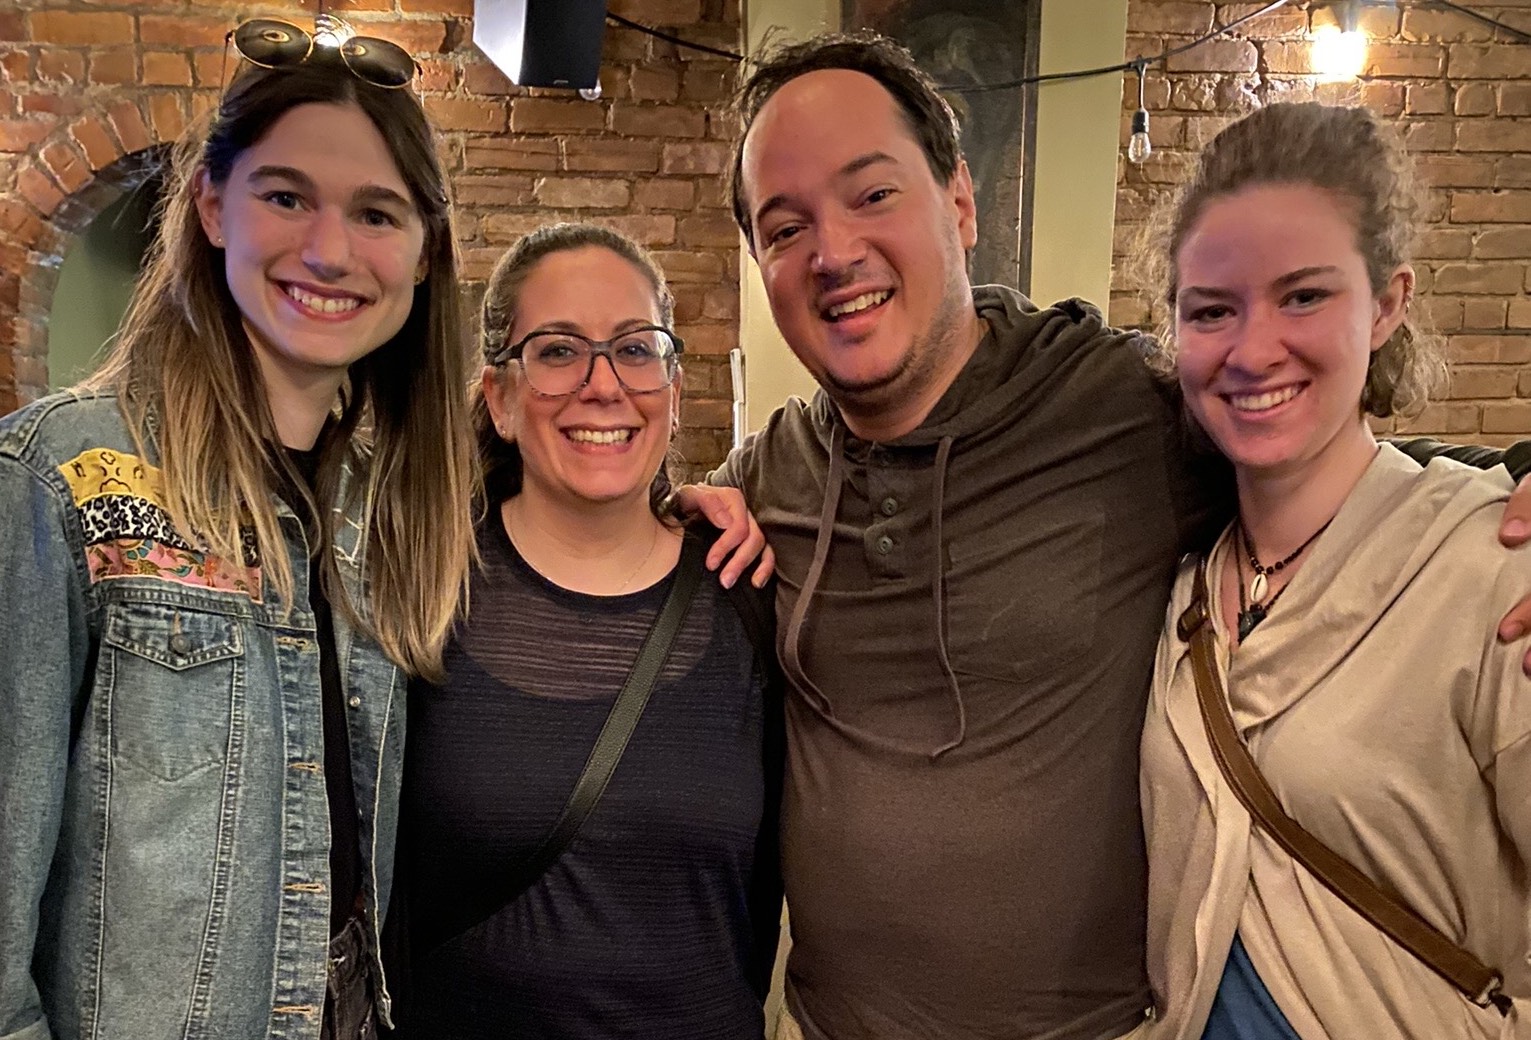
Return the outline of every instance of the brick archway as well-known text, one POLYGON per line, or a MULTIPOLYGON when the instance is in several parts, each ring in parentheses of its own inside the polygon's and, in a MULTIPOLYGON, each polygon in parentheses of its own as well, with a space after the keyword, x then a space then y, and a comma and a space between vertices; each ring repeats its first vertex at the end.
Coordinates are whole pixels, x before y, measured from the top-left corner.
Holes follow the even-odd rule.
POLYGON ((48 323, 62 259, 81 231, 106 208, 161 168, 170 142, 185 126, 178 113, 154 112, 148 120, 133 103, 121 102, 99 111, 85 113, 50 133, 19 169, 12 189, 0 194, 0 415, 45 394, 48 384, 48 323))

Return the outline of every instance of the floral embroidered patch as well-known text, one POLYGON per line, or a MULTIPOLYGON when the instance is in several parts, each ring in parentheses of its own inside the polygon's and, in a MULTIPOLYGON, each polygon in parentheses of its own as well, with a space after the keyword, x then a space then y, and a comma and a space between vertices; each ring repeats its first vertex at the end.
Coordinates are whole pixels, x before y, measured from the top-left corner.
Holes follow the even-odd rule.
POLYGON ((60 465, 60 471, 68 482, 83 526, 90 575, 93 582, 122 577, 156 578, 190 586, 242 593, 259 602, 261 598, 262 579, 252 531, 245 531, 240 561, 229 561, 200 550, 177 529, 163 503, 163 481, 159 469, 133 454, 93 448, 60 465))

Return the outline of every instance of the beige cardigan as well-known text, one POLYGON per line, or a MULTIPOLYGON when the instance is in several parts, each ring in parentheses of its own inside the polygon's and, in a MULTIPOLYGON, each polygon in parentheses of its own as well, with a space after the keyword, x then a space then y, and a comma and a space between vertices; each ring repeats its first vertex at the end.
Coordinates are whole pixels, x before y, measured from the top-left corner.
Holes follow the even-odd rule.
MULTIPOLYGON (((1331 894, 1252 823, 1217 770, 1198 710, 1188 648, 1175 634, 1175 621, 1189 602, 1193 569, 1181 567, 1160 647, 1142 745, 1142 793, 1150 863, 1149 971, 1159 1007, 1146 1035, 1199 1040, 1236 930, 1267 987, 1302 1040, 1531 1038, 1531 682, 1519 670, 1525 643, 1501 647, 1493 634, 1498 619, 1531 588, 1531 549, 1503 550, 1495 538, 1509 482, 1501 469, 1485 475, 1442 459, 1424 468, 1384 445, 1269 616, 1229 661, 1227 635, 1214 609, 1221 661, 1236 723, 1268 780, 1292 816, 1364 871, 1391 886, 1434 926, 1502 972, 1516 1005, 1509 1017, 1477 1007, 1331 894)), ((1215 575, 1230 540, 1226 533, 1213 553, 1215 575)))

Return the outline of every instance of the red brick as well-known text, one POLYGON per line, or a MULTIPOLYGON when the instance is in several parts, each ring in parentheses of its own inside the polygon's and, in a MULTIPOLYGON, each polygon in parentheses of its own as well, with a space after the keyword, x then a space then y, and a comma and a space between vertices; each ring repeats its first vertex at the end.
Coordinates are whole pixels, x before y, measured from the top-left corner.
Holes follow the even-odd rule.
POLYGON ((503 132, 508 124, 505 102, 453 98, 427 97, 425 101, 426 111, 437 128, 444 131, 460 130, 493 133, 503 132))
POLYGON ((1460 367, 1453 371, 1450 388, 1446 396, 1450 400, 1507 398, 1513 396, 1516 391, 1518 372, 1514 367, 1481 365, 1460 367))
POLYGON ((1524 156, 1503 158, 1496 161, 1493 186, 1497 189, 1531 188, 1531 163, 1526 162, 1524 156))
POLYGON ((700 355, 726 355, 729 351, 738 346, 738 333, 735 325, 692 325, 682 326, 677 330, 684 341, 686 353, 700 355))
POLYGON ((139 16, 139 39, 142 44, 178 47, 222 47, 226 34, 234 26, 228 19, 221 17, 202 17, 185 14, 167 15, 153 15, 145 14, 139 16))
POLYGON ((136 104, 129 102, 121 102, 109 108, 108 117, 112 128, 126 153, 130 154, 148 147, 154 143, 143 117, 136 104))
POLYGON ((19 83, 29 83, 33 77, 33 64, 30 54, 24 51, 13 51, 6 53, 0 54, 0 77, 8 82, 19 83))
POLYGON ((740 243, 740 232, 730 215, 719 213, 713 215, 688 217, 681 220, 679 230, 681 244, 701 248, 737 248, 740 243))
POLYGON ((1217 38, 1167 60, 1167 69, 1172 72, 1253 72, 1257 66, 1257 54, 1254 44, 1246 40, 1217 38))
MULTIPOLYGON (((1492 330, 1503 329, 1506 323, 1508 300, 1503 298, 1483 297, 1473 297, 1464 300, 1464 328, 1476 330, 1492 330)), ((1513 358, 1496 355, 1496 360, 1518 360, 1513 358)), ((1524 360, 1531 360, 1530 355, 1524 360)))
POLYGON ((1406 121, 1403 125, 1404 144, 1407 150, 1414 155, 1423 152, 1453 152, 1454 131, 1458 125, 1455 120, 1438 118, 1406 121))
POLYGON ((1479 156, 1425 155, 1416 159, 1415 166, 1424 183, 1436 187, 1493 187, 1495 164, 1491 158, 1479 156))
POLYGON ((1435 269, 1434 291, 1444 293, 1471 293, 1509 295, 1520 291, 1526 268, 1524 264, 1499 262, 1495 263, 1451 263, 1441 265, 1435 269))
POLYGON ((143 70, 142 82, 147 86, 189 86, 193 81, 192 70, 188 55, 184 52, 169 52, 147 51, 142 54, 143 70))
POLYGON ((35 244, 43 229, 42 223, 30 209, 19 201, 0 199, 0 231, 4 231, 10 239, 25 247, 30 247, 35 244))
POLYGON ((36 74, 39 79, 45 82, 69 85, 79 84, 85 77, 85 57, 83 52, 56 48, 45 48, 37 55, 36 74))
POLYGON ((48 10, 34 12, 28 15, 31 39, 39 43, 62 45, 124 44, 133 42, 134 36, 133 16, 125 13, 83 12, 48 10))
POLYGON ((471 175, 460 176, 454 179, 453 192, 455 200, 459 205, 503 208, 529 205, 534 202, 531 178, 523 176, 507 176, 502 174, 493 176, 471 175))
POLYGON ((1360 92, 1361 102, 1363 106, 1380 115, 1390 117, 1401 115, 1405 107, 1405 85, 1401 83, 1387 82, 1362 82, 1360 92))
POLYGON ((611 0, 608 8, 611 12, 640 23, 652 26, 690 26, 701 19, 701 0, 611 0))
POLYGON ((1473 256, 1479 259, 1531 258, 1531 225, 1523 225, 1484 230, 1474 239, 1473 256))
POLYGON ((645 65, 634 67, 628 77, 627 95, 636 100, 653 101, 675 101, 680 93, 680 74, 675 67, 645 65))
POLYGON ((688 180, 670 180, 658 178, 650 178, 636 182, 634 188, 633 205, 651 209, 689 210, 694 206, 696 194, 694 184, 688 180))
POLYGON ((1457 128, 1456 145, 1459 151, 1531 153, 1531 119, 1515 119, 1497 118, 1492 120, 1470 121, 1460 123, 1457 128))
POLYGON ((721 174, 728 168, 732 154, 731 146, 720 142, 678 143, 664 145, 661 162, 661 172, 668 174, 698 174, 716 176, 721 174))
POLYGON ((42 150, 40 158, 54 178, 66 192, 73 193, 88 184, 92 178, 90 167, 79 151, 63 141, 56 141, 42 150))
POLYGON ((1429 405, 1416 417, 1400 417, 1397 427, 1399 433, 1416 433, 1457 434, 1478 433, 1481 423, 1481 406, 1469 404, 1453 404, 1438 403, 1429 405))
POLYGON ((1412 115, 1439 115, 1447 112, 1448 98, 1447 84, 1439 82, 1431 83, 1406 85, 1405 111, 1412 115))
POLYGON ((564 145, 564 169, 578 172, 643 172, 652 173, 658 170, 660 158, 660 143, 656 141, 633 140, 610 138, 586 138, 572 137, 566 139, 564 145))
POLYGON ((1483 406, 1481 431, 1485 433, 1503 433, 1524 434, 1531 430, 1531 402, 1518 402, 1509 403, 1491 403, 1483 406))
POLYGON ((731 427, 732 417, 732 404, 729 400, 688 398, 683 402, 681 424, 683 428, 700 429, 726 429, 731 427))
POLYGON ((411 14, 437 14, 469 18, 474 15, 474 0, 409 0, 408 7, 411 14))
POLYGON ((1463 326, 1464 305, 1462 298, 1433 295, 1417 297, 1416 306, 1422 309, 1424 317, 1429 327, 1439 332, 1458 332, 1463 326))
POLYGON ((50 217, 66 196, 51 178, 36 166, 29 166, 17 177, 17 191, 44 217, 50 217))
POLYGON ((709 319, 730 322, 739 320, 740 306, 739 290, 735 287, 708 289, 703 296, 702 315, 709 319))
POLYGON ((403 19, 396 17, 386 17, 379 20, 352 19, 351 23, 359 35, 373 35, 398 45, 413 55, 446 52, 448 22, 443 19, 403 19))
POLYGON ((27 26, 25 17, 23 12, 19 10, 0 11, 0 42, 27 42, 27 26))
POLYGON ((1445 71, 1451 79, 1502 79, 1523 78, 1526 74, 1526 55, 1523 47, 1512 45, 1492 45, 1454 44, 1449 47, 1449 55, 1445 71))
POLYGON ((600 104, 577 99, 570 100, 543 98, 520 97, 511 102, 510 117, 510 129, 515 132, 545 132, 602 130, 605 126, 606 117, 604 108, 600 104))
POLYGON ((701 282, 715 284, 724 277, 727 267, 719 254, 685 250, 681 251, 660 251, 655 254, 669 281, 680 283, 701 282))
POLYGON ((234 62, 227 60, 223 51, 199 51, 192 52, 191 59, 195 82, 198 86, 216 88, 221 92, 226 79, 232 77, 234 62))
POLYGON ((1205 34, 1212 26, 1215 10, 1211 4, 1186 2, 1137 3, 1131 10, 1129 28, 1134 33, 1199 36, 1205 34))
POLYGON ((519 92, 521 88, 517 87, 497 66, 485 61, 477 61, 463 64, 463 88, 471 94, 497 96, 503 96, 519 92))
POLYGON ((182 133, 187 124, 187 114, 178 97, 168 93, 160 93, 149 96, 149 114, 157 139, 163 142, 173 141, 182 133))
POLYGON ((470 138, 467 143, 464 162, 468 169, 489 169, 551 171, 558 169, 560 148, 558 140, 553 138, 525 137, 514 138, 499 137, 486 139, 470 138))
MULTIPOLYGON (((1507 327, 1518 330, 1531 330, 1531 297, 1519 297, 1510 299, 1507 318, 1507 327)), ((1522 396, 1531 396, 1530 392, 1522 396)), ((1531 377, 1531 372, 1525 374, 1531 377)))
POLYGON ((1481 116, 1494 114, 1496 106, 1495 84, 1489 83, 1473 82, 1464 84, 1456 88, 1453 99, 1453 112, 1459 116, 1481 116))
POLYGON ((675 138, 694 138, 703 136, 706 129, 706 118, 702 110, 675 106, 655 106, 624 104, 615 104, 612 110, 612 130, 621 136, 675 138))
POLYGON ((0 153, 25 153, 45 140, 55 125, 55 120, 44 118, 0 119, 0 153))
POLYGON ((1451 195, 1450 216, 1453 223, 1531 223, 1531 193, 1500 191, 1487 192, 1456 192, 1451 195))
POLYGON ((591 178, 541 178, 535 185, 536 200, 542 205, 558 208, 587 208, 606 209, 627 207, 631 199, 631 190, 627 182, 619 180, 591 178))
POLYGON ((1500 95, 1498 101, 1498 114, 1505 116, 1531 116, 1531 82, 1507 83, 1500 85, 1500 95))
POLYGON ((1412 42, 1423 42, 1428 41, 1452 43, 1492 40, 1493 29, 1452 11, 1417 8, 1408 8, 1403 11, 1402 38, 1412 42))
POLYGON ((110 85, 124 85, 136 83, 138 79, 136 52, 130 48, 112 48, 90 50, 89 79, 93 84, 110 85))
POLYGON ((1415 253, 1419 258, 1432 260, 1465 259, 1472 254, 1473 239, 1470 231, 1460 229, 1440 228, 1430 228, 1421 233, 1415 253))
POLYGON ((422 56, 417 58, 418 70, 414 88, 427 94, 442 94, 456 91, 459 75, 458 67, 450 59, 422 56))
POLYGON ((101 170, 123 155, 117 145, 98 119, 90 117, 75 122, 70 128, 70 134, 83 152, 91 170, 101 170))
POLYGON ((1439 46, 1407 44, 1393 44, 1373 42, 1369 47, 1363 74, 1370 76, 1428 79, 1438 77, 1441 73, 1445 59, 1444 51, 1439 46))
POLYGON ((539 209, 533 212, 514 213, 510 212, 491 213, 485 216, 483 222, 483 231, 486 241, 493 243, 513 243, 543 225, 561 221, 581 219, 578 214, 539 209))
POLYGON ((674 244, 676 235, 676 221, 672 215, 646 214, 606 216, 595 218, 596 223, 607 226, 648 247, 658 247, 674 244))
MULTIPOLYGON (((729 66, 721 68, 692 64, 685 68, 681 89, 681 97, 689 101, 712 102, 727 101, 732 95, 736 82, 735 70, 729 66)), ((1158 89, 1164 95, 1167 103, 1168 84, 1160 79, 1158 89)))

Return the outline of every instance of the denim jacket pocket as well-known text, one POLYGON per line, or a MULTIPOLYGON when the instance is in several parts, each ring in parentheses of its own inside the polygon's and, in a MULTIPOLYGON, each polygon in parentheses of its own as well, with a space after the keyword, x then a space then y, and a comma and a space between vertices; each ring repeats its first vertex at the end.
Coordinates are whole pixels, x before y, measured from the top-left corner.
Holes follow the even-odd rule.
POLYGON ((96 684, 109 686, 113 755, 164 780, 177 781, 225 759, 230 733, 232 703, 243 681, 244 635, 238 618, 161 604, 122 601, 108 608, 96 684))

